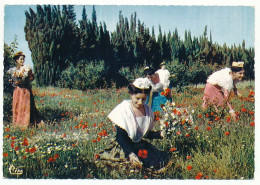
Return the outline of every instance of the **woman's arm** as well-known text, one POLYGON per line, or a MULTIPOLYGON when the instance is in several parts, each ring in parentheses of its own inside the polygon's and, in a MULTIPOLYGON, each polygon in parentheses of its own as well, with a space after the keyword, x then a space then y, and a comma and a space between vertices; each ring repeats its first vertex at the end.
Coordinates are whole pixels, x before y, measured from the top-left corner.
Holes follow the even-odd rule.
POLYGON ((116 140, 123 150, 125 154, 126 157, 128 157, 130 153, 134 152, 133 142, 132 141, 129 137, 126 131, 118 126, 116 126, 116 140))
POLYGON ((145 137, 145 138, 152 139, 162 139, 161 132, 162 131, 150 131, 145 137))
POLYGON ((28 78, 29 82, 33 81, 35 78, 33 72, 32 74, 32 70, 29 70, 28 73, 28 78))

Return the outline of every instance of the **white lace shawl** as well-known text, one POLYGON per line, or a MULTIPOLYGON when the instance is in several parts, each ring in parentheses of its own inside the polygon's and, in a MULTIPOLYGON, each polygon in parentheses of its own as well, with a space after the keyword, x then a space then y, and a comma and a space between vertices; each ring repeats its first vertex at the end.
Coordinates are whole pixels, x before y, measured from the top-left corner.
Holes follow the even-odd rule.
POLYGON ((127 132, 129 137, 131 138, 133 142, 139 142, 142 138, 144 136, 150 131, 152 130, 153 126, 153 113, 151 109, 148 105, 145 104, 145 109, 147 120, 147 126, 143 128, 142 133, 138 133, 138 123, 131 106, 131 100, 124 100, 123 102, 118 105, 109 113, 108 118, 116 125, 123 129, 127 132))
POLYGON ((217 85, 223 88, 224 89, 228 90, 229 92, 233 89, 234 85, 233 80, 231 74, 230 75, 231 69, 229 68, 225 68, 223 69, 222 69, 213 73, 213 74, 208 77, 207 82, 213 85, 217 85))

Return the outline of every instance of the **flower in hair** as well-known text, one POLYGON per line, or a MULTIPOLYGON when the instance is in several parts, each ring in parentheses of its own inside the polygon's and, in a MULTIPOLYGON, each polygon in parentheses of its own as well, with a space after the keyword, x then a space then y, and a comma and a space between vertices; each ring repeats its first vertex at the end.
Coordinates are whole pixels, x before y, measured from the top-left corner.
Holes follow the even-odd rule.
POLYGON ((134 86, 140 89, 149 89, 151 85, 151 82, 146 78, 139 78, 137 79, 133 82, 133 84, 134 86))

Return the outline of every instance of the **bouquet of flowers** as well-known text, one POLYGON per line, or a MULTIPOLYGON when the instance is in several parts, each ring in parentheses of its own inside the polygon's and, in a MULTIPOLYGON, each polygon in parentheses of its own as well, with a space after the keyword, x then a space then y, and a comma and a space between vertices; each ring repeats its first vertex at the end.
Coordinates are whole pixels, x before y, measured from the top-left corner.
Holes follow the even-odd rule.
POLYGON ((161 120, 160 118, 160 127, 164 135, 168 137, 171 136, 183 135, 188 136, 190 128, 193 123, 193 119, 192 116, 186 108, 180 108, 176 106, 174 102, 170 103, 172 102, 167 101, 163 107, 162 106, 163 111, 163 115, 161 120))
POLYGON ((163 89, 165 90, 161 92, 161 95, 164 96, 169 99, 171 96, 171 89, 169 88, 165 88, 167 89, 163 89))
POLYGON ((27 76, 28 78, 28 73, 31 69, 31 67, 27 65, 22 66, 20 69, 18 69, 15 67, 11 68, 6 72, 11 75, 11 79, 9 81, 15 86, 17 86, 19 84, 24 84, 26 81, 27 76))

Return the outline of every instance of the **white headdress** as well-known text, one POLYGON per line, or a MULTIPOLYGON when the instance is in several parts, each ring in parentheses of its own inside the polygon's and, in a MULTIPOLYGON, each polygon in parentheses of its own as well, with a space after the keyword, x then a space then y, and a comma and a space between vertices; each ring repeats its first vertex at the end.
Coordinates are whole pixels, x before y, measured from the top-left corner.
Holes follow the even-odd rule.
POLYGON ((243 61, 240 61, 236 62, 232 62, 232 67, 243 67, 244 63, 243 61))
POLYGON ((146 78, 137 78, 133 83, 134 86, 140 89, 149 89, 151 85, 151 82, 146 78))

